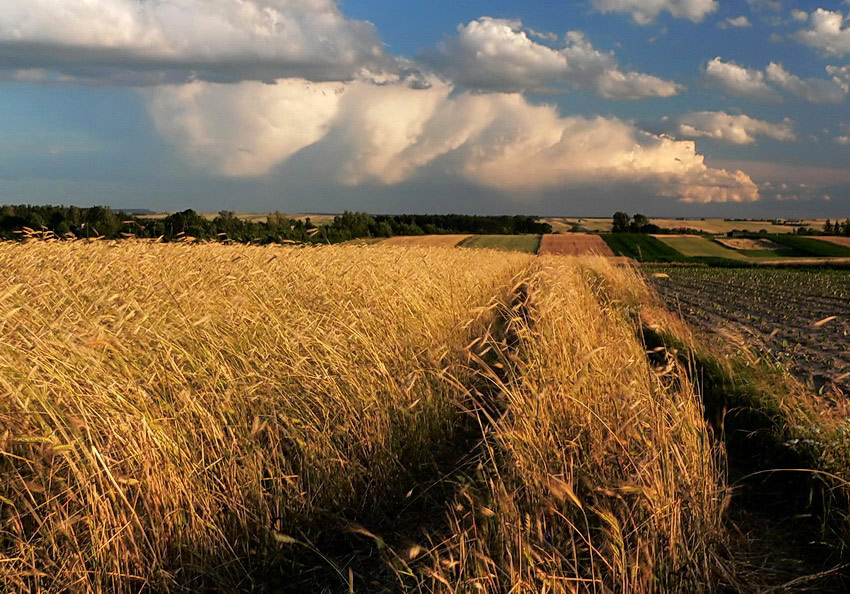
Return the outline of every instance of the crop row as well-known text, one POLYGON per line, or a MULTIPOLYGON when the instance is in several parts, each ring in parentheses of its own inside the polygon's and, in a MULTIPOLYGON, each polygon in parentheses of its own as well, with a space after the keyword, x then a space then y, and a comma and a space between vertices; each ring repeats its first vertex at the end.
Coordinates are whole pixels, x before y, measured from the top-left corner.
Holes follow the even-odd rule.
POLYGON ((850 367, 850 324, 846 315, 850 310, 850 274, 845 272, 742 269, 661 268, 648 270, 658 292, 671 308, 677 310, 692 324, 713 333, 730 328, 750 345, 790 364, 792 371, 805 380, 812 380, 816 387, 833 383, 846 390, 850 387, 850 380, 841 377, 850 367))

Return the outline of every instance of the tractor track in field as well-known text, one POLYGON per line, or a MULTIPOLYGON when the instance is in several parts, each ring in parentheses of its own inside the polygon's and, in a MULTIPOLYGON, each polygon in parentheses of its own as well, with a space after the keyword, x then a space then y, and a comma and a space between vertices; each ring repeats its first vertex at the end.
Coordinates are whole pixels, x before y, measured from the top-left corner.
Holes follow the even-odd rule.
POLYGON ((305 550, 302 558, 276 570, 267 584, 274 592, 299 593, 307 590, 331 594, 359 592, 423 591, 423 576, 429 573, 428 554, 410 558, 409 551, 426 550, 450 534, 449 515, 466 483, 474 482, 485 449, 484 444, 487 431, 507 410, 500 392, 500 382, 507 382, 514 371, 519 340, 514 328, 517 318, 531 324, 528 314, 529 298, 525 281, 516 285, 508 300, 497 307, 493 320, 485 332, 469 345, 470 365, 476 371, 467 388, 469 394, 468 401, 463 403, 451 438, 442 435, 411 480, 399 485, 391 497, 372 506, 367 514, 327 513, 322 531, 311 550, 305 550), (394 582, 398 585, 392 591, 386 588, 394 582))

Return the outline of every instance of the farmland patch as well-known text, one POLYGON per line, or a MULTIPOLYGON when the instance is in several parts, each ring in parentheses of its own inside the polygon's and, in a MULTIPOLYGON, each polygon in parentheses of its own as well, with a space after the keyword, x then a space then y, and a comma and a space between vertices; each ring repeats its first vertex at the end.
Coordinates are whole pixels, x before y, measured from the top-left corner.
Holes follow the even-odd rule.
POLYGON ((482 249, 492 249, 506 251, 512 251, 536 254, 540 246, 541 236, 537 235, 476 235, 472 236, 460 243, 460 247, 482 249))
POLYGON ((836 243, 827 241, 823 241, 819 238, 813 237, 805 237, 790 235, 785 236, 775 236, 770 239, 792 250, 797 254, 801 256, 813 257, 850 257, 850 247, 836 243))
POLYGON ((778 225, 770 221, 739 221, 719 219, 657 219, 653 218, 652 222, 662 228, 669 229, 687 228, 710 234, 724 234, 730 231, 739 230, 757 233, 763 230, 773 234, 794 233, 795 227, 788 225, 778 225))
POLYGON ((619 234, 606 234, 601 236, 608 245, 615 255, 634 259, 639 262, 658 262, 662 263, 687 261, 680 252, 650 235, 621 233, 619 234))
POLYGON ((781 248, 782 246, 770 240, 761 238, 717 238, 716 242, 728 248, 736 250, 746 250, 750 251, 763 250, 776 250, 781 248))
POLYGON ((706 330, 723 335, 726 339, 753 346, 787 363, 795 374, 818 390, 840 390, 850 393, 850 271, 675 268, 654 268, 649 271, 653 284, 672 310, 680 312, 689 322, 706 330))
POLYGON ((567 234, 547 234, 542 237, 539 253, 542 255, 566 255, 575 256, 595 254, 606 256, 615 256, 609 247, 601 237, 597 235, 577 233, 571 233, 567 234))
POLYGON ((836 236, 822 236, 815 239, 826 242, 836 245, 845 247, 850 248, 850 237, 836 236))
POLYGON ((471 236, 466 234, 449 234, 445 235, 402 236, 386 239, 382 245, 405 246, 434 247, 442 247, 451 248, 456 247, 471 236))
POLYGON ((704 237, 692 235, 683 235, 681 236, 657 236, 659 240, 685 256, 690 257, 721 258, 736 260, 743 260, 745 256, 732 249, 726 247, 704 237))

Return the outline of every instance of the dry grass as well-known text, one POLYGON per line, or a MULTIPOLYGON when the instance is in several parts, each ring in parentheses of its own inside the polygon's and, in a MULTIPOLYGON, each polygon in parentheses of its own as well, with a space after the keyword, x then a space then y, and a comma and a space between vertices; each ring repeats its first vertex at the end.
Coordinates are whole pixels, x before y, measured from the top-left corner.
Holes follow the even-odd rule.
POLYGON ((0 517, 0 591, 115 592, 254 589, 320 591, 331 578, 336 589, 426 592, 642 592, 711 589, 713 544, 723 538, 720 527, 722 482, 694 390, 674 360, 660 370, 649 365, 631 312, 648 290, 631 268, 616 268, 603 258, 573 259, 471 250, 339 246, 306 248, 141 243, 40 243, 0 245, 0 517), (406 517, 415 499, 451 488, 437 513, 406 517), (334 549, 346 530, 377 546, 365 560, 350 549, 334 549), (371 521, 402 510, 397 523, 380 526, 403 534, 378 533, 371 521), (419 541, 405 551, 392 544, 410 537, 419 541), (374 570, 380 557, 396 572, 374 570))
POLYGON ((160 591, 180 585, 246 587, 292 537, 300 541, 316 534, 310 527, 324 514, 356 515, 404 484, 414 462, 451 437, 470 336, 480 334, 479 312, 511 286, 510 280, 528 262, 525 256, 504 254, 497 260, 472 251, 372 250, 365 248, 279 248, 163 245, 119 243, 0 245, 2 328, 0 360, 0 590, 135 592, 146 584, 160 591))
POLYGON ((490 368, 498 402, 493 408, 503 414, 486 414, 485 446, 479 478, 463 489, 451 517, 455 535, 434 550, 432 577, 441 592, 611 592, 698 591, 712 588, 712 547, 722 540, 722 485, 696 393, 674 361, 659 370, 649 366, 628 310, 606 298, 607 291, 628 298, 630 293, 647 289, 630 268, 618 269, 602 258, 583 259, 543 258, 540 267, 527 281, 527 302, 514 305, 508 317, 515 344, 481 344, 482 351, 493 347, 503 353, 502 360, 490 368), (599 270, 604 270, 608 283, 601 291, 599 270))

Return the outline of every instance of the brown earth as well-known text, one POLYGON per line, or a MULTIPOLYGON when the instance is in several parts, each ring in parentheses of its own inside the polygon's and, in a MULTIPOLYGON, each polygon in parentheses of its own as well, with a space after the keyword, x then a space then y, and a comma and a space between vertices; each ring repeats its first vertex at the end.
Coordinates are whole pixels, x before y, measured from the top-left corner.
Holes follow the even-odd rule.
POLYGON ((613 252, 601 237, 597 235, 576 233, 570 233, 568 234, 548 234, 543 236, 539 251, 539 255, 562 255, 579 256, 583 255, 596 254, 610 257, 614 256, 613 252))
POLYGON ((845 247, 850 247, 850 237, 828 236, 821 236, 819 237, 815 237, 815 239, 828 242, 837 245, 845 247))
POLYGON ((669 308, 680 313, 687 321, 711 334, 721 335, 727 342, 751 346, 789 364, 791 371, 817 391, 827 394, 837 390, 850 395, 850 318, 846 315, 850 308, 850 271, 782 270, 773 268, 739 269, 665 267, 647 270, 650 280, 669 308))

